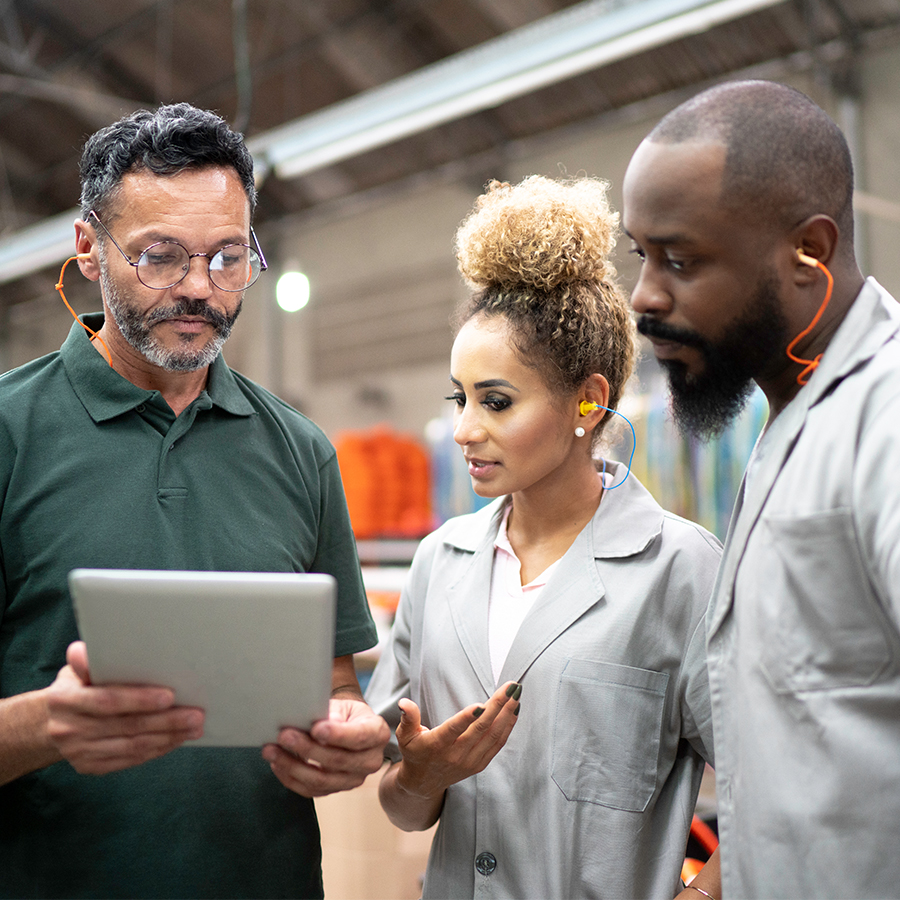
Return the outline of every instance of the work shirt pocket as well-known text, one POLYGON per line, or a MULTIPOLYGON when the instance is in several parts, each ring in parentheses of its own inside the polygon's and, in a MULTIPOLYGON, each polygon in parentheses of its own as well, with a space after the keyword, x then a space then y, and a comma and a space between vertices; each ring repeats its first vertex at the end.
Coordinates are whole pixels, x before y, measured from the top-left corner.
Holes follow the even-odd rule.
POLYGON ((668 674, 621 665, 587 660, 571 659, 566 662, 559 683, 554 734, 552 778, 568 800, 588 802, 626 811, 642 811, 648 806, 656 788, 659 750, 668 674))
POLYGON ((890 646, 885 632, 886 616, 874 592, 861 559, 850 511, 841 509, 807 516, 771 516, 763 519, 763 551, 767 563, 759 568, 756 590, 759 596, 762 665, 772 686, 779 692, 818 690, 866 685, 874 681, 890 660, 890 646))

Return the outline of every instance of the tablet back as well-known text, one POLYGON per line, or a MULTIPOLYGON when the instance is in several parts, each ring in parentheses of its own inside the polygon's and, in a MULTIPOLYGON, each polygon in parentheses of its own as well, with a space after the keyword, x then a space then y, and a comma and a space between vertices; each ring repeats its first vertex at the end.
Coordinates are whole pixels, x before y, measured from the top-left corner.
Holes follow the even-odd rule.
POLYGON ((87 644, 91 678, 94 683, 160 684, 175 689, 176 703, 205 708, 205 734, 190 745, 211 746, 259 746, 276 739, 280 727, 288 725, 307 730, 316 719, 327 717, 334 646, 336 583, 332 576, 320 574, 76 569, 68 577, 80 634, 87 644))

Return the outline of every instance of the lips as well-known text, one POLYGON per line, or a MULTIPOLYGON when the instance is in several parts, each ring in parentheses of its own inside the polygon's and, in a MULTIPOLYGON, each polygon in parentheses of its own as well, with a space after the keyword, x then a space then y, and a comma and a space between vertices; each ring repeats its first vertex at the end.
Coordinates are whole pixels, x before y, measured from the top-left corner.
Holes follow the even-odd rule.
POLYGON ((189 333, 200 333, 211 324, 204 319, 192 319, 176 317, 164 321, 176 327, 180 330, 189 333))
POLYGON ((236 312, 232 318, 211 307, 205 301, 197 302, 184 301, 155 309, 146 317, 146 324, 151 327, 159 324, 168 323, 188 331, 200 331, 203 325, 210 325, 215 329, 220 330, 230 326, 238 314, 236 312))
POLYGON ((473 477, 483 477, 487 475, 498 467, 500 463, 474 458, 466 457, 469 474, 473 477))
POLYGON ((679 342, 650 337, 649 339, 653 347, 655 355, 659 359, 669 359, 673 358, 677 355, 687 346, 679 342))

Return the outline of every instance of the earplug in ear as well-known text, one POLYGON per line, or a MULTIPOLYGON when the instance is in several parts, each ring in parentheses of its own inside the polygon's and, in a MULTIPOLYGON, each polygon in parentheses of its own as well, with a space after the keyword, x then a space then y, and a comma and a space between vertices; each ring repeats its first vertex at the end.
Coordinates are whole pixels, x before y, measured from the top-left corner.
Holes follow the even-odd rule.
MULTIPOLYGON (((632 463, 635 451, 636 439, 634 427, 630 420, 625 416, 616 410, 588 400, 581 400, 579 406, 579 412, 581 416, 585 416, 598 409, 607 411, 624 419, 630 427, 632 436, 632 446, 627 469, 625 474, 620 481, 605 490, 611 490, 621 485, 626 479, 631 470, 632 463)), ((584 436, 584 430, 579 426, 575 432, 578 437, 584 436)), ((605 471, 605 460, 604 462, 604 473, 605 471)))
POLYGON ((813 372, 818 366, 822 356, 821 352, 812 360, 802 358, 797 356, 794 351, 798 344, 813 331, 827 307, 832 295, 834 280, 829 270, 824 263, 804 253, 798 247, 795 252, 799 261, 806 265, 820 270, 826 276, 827 284, 825 295, 818 310, 809 325, 794 338, 788 345, 785 352, 792 361, 805 367, 797 376, 796 380, 799 386, 805 385, 813 372))

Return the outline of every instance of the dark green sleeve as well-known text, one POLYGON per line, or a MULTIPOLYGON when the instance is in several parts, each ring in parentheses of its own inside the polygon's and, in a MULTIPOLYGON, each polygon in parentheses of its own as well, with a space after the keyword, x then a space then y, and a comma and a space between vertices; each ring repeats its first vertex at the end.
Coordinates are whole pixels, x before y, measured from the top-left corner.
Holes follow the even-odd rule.
POLYGON ((3 619, 7 602, 6 571, 2 538, 4 531, 4 515, 6 496, 13 463, 16 451, 12 439, 4 422, 0 422, 0 623, 3 619))

